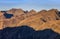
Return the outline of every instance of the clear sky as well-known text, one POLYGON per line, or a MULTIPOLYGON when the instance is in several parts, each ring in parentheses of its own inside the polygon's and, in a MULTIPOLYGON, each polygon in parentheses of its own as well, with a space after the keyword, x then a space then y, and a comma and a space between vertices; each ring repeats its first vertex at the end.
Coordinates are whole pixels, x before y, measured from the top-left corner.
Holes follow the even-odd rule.
POLYGON ((25 10, 29 10, 33 9, 37 10, 46 9, 53 9, 51 8, 59 9, 60 11, 60 0, 0 0, 0 10, 7 10, 13 8, 21 8, 25 10))

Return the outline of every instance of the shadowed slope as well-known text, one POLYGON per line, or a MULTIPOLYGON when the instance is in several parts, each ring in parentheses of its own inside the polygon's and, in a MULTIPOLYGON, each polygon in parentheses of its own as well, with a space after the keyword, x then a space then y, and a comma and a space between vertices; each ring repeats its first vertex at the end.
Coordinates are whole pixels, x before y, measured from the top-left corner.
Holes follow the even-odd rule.
POLYGON ((20 27, 8 28, 8 27, 0 31, 0 39, 60 39, 60 34, 57 33, 50 29, 40 30, 42 31, 38 30, 40 31, 36 31, 30 27, 26 26, 22 26, 20 27))
POLYGON ((10 18, 14 15, 12 14, 8 14, 6 13, 4 14, 5 18, 10 18))

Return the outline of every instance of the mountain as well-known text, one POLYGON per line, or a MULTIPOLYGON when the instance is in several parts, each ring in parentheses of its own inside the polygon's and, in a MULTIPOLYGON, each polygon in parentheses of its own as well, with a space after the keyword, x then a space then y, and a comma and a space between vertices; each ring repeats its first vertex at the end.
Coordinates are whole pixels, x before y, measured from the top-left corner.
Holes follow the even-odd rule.
POLYGON ((25 26, 18 27, 8 28, 10 27, 5 28, 2 30, 0 30, 0 39, 60 39, 60 34, 59 34, 55 32, 51 29, 48 29, 36 31, 32 28, 25 25, 25 26))
POLYGON ((46 10, 42 10, 38 12, 37 12, 34 10, 33 9, 29 11, 25 11, 21 9, 16 9, 15 8, 5 11, 0 11, 0 18, 1 16, 0 21, 0 29, 2 29, 8 27, 16 27, 24 25, 26 25, 33 28, 33 29, 38 30, 51 29, 58 33, 60 33, 60 11, 59 11, 56 9, 46 10))

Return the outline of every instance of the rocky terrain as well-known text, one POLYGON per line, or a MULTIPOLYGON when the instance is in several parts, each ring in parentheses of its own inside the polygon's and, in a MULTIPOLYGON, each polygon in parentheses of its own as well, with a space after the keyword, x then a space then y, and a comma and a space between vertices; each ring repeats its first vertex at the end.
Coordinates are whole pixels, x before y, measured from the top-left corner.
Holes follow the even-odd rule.
POLYGON ((4 11, 0 11, 0 29, 2 29, 8 27, 16 27, 24 25, 26 25, 33 28, 33 29, 38 30, 51 29, 56 32, 59 33, 60 33, 60 11, 59 11, 56 9, 46 10, 42 10, 38 12, 37 12, 34 10, 33 9, 29 11, 25 11, 21 9, 9 9, 11 10, 4 11))

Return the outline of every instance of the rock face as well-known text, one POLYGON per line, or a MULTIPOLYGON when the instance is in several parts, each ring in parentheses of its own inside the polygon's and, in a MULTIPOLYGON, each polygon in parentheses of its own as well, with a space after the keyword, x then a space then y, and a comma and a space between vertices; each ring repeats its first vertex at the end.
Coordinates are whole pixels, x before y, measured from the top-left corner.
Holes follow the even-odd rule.
POLYGON ((32 9, 33 10, 31 10, 27 13, 26 14, 27 17, 30 17, 35 15, 36 13, 36 11, 32 9))
POLYGON ((35 29, 36 30, 50 29, 52 29, 57 32, 60 33, 59 30, 60 32, 59 28, 60 30, 60 11, 56 10, 58 9, 53 9, 46 11, 48 10, 44 10, 37 12, 34 10, 29 11, 25 11, 21 9, 11 9, 7 11, 0 11, 0 29, 2 29, 6 27, 17 27, 22 25, 26 25, 35 29), (8 18, 7 19, 7 17, 8 17, 8 18), (58 28, 55 28, 56 27, 58 28))

